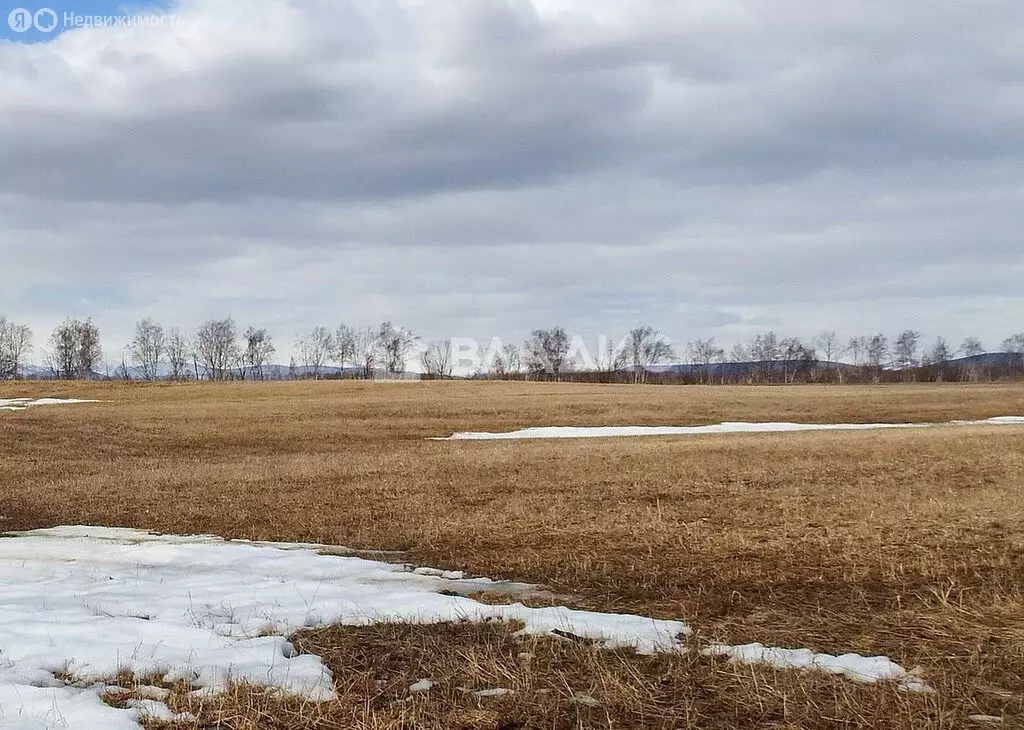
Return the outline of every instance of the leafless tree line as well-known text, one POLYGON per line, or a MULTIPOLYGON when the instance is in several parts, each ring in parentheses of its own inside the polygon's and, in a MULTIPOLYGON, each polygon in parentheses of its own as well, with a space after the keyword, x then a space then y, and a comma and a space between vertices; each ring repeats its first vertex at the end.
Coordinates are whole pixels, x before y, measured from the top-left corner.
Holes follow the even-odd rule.
POLYGON ((648 381, 653 367, 670 364, 676 356, 669 339, 651 326, 636 327, 619 340, 600 340, 596 354, 590 351, 580 337, 571 337, 563 326, 555 326, 550 328, 533 330, 529 338, 520 346, 511 343, 503 345, 493 353, 482 353, 477 359, 482 363, 475 377, 503 379, 568 380, 592 379, 587 375, 599 374, 605 379, 619 378, 639 383, 648 381))
MULTIPOLYGON (((271 373, 272 358, 276 351, 272 336, 267 329, 250 326, 240 334, 234 320, 230 317, 206 321, 190 338, 175 328, 165 333, 161 325, 147 318, 136 325, 136 334, 126 351, 141 378, 150 379, 162 376, 174 379, 221 380, 281 378, 280 368, 271 373)), ((356 329, 343 324, 334 329, 320 326, 296 338, 287 377, 320 379, 332 372, 347 372, 350 377, 373 377, 379 368, 393 375, 403 371, 415 340, 410 331, 385 321, 377 328, 356 329)), ((126 360, 122 371, 129 372, 126 360)))
MULTIPOLYGON (((497 345, 491 353, 476 353, 476 378, 720 383, 875 382, 951 379, 973 381, 1024 375, 1024 332, 1003 340, 998 357, 988 356, 981 340, 970 336, 956 347, 941 337, 925 345, 919 332, 907 329, 890 338, 884 333, 846 338, 829 329, 806 341, 768 331, 733 346, 728 352, 711 338, 686 343, 684 365, 666 336, 649 326, 636 327, 619 340, 600 342, 596 357, 562 326, 533 330, 525 343, 497 345)), ((52 378, 72 379, 107 377, 152 380, 159 378, 209 380, 281 378, 284 374, 279 366, 272 366, 276 348, 268 329, 251 326, 241 332, 233 318, 208 320, 190 335, 147 318, 137 322, 132 339, 122 351, 120 365, 111 373, 103 358, 99 329, 91 319, 66 319, 54 329, 41 356, 52 378)), ((386 320, 377 327, 358 328, 343 324, 333 328, 319 326, 296 338, 286 377, 299 378, 396 376, 404 371, 416 352, 426 378, 449 378, 466 370, 464 353, 454 351, 452 340, 423 343, 405 328, 386 320)), ((34 346, 32 329, 0 315, 0 380, 22 376, 34 346)))
POLYGON ((291 377, 307 377, 318 379, 324 376, 327 368, 332 367, 343 374, 349 373, 351 377, 372 378, 380 370, 393 377, 404 372, 417 342, 416 338, 409 330, 386 320, 376 328, 356 328, 343 324, 335 329, 320 326, 296 339, 289 371, 291 377))
MULTIPOLYGON (((251 326, 241 332, 232 317, 206 321, 189 337, 176 327, 165 331, 162 325, 148 318, 137 323, 134 336, 124 353, 119 375, 150 380, 160 377, 181 380, 259 380, 283 377, 279 367, 272 367, 272 357, 277 351, 268 329, 251 326)), ((296 338, 286 377, 317 379, 344 372, 349 377, 373 377, 380 369, 392 375, 403 372, 416 339, 407 329, 386 321, 377 328, 358 329, 343 324, 334 329, 319 326, 296 338)))
POLYGON ((122 351, 122 361, 115 376, 126 379, 154 380, 161 378, 176 380, 190 380, 266 379, 265 369, 275 351, 272 338, 266 329, 249 326, 239 337, 238 327, 232 317, 222 319, 208 320, 189 336, 176 326, 168 329, 151 318, 146 318, 136 323, 133 338, 122 351))
POLYGON ((757 335, 748 343, 737 343, 728 354, 715 344, 714 338, 687 343, 687 351, 693 370, 691 374, 699 382, 881 382, 954 379, 974 381, 1000 374, 1010 375, 1024 373, 1024 334, 1015 335, 1001 342, 1001 353, 1007 355, 1003 364, 987 364, 977 359, 987 352, 979 338, 967 337, 957 348, 940 336, 928 347, 922 347, 920 332, 905 329, 891 340, 885 333, 842 339, 835 330, 825 330, 806 343, 796 338, 781 338, 773 331, 757 335), (951 362, 958 358, 965 359, 954 367, 951 362))

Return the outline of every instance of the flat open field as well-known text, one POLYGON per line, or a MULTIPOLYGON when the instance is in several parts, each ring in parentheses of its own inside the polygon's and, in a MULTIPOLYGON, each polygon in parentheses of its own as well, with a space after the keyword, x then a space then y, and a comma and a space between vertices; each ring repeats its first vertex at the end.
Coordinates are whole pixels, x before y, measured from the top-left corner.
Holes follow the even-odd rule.
POLYGON ((1024 414, 1024 386, 915 385, 884 387, 661 387, 502 383, 398 383, 319 382, 227 385, 0 384, 0 398, 48 396, 102 399, 103 403, 38 408, 0 415, 0 531, 80 524, 147 528, 163 532, 338 544, 358 549, 402 551, 406 562, 543 584, 569 606, 685 620, 704 637, 735 644, 752 642, 838 653, 883 654, 921 673, 936 692, 914 693, 814 673, 774 670, 690 655, 642 657, 549 639, 518 639, 498 625, 313 630, 296 639, 300 648, 321 654, 334 670, 341 700, 317 707, 244 688, 198 709, 201 728, 469 728, 986 727, 971 715, 1001 717, 1000 727, 1020 726, 1024 710, 1024 428, 1017 426, 545 441, 451 442, 425 440, 459 431, 500 431, 550 425, 697 425, 724 421, 931 422, 1024 414), (421 677, 446 678, 449 688, 485 680, 515 689, 515 695, 485 702, 451 689, 405 702, 406 687, 421 677), (562 700, 578 690, 600 701, 598 708, 562 700))

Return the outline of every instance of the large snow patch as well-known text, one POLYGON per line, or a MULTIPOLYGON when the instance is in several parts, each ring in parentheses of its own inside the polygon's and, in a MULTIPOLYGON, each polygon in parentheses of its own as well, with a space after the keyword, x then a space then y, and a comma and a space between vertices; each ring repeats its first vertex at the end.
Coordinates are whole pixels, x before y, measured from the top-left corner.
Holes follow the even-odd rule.
POLYGON ((499 440, 622 437, 696 435, 739 433, 765 433, 819 431, 841 431, 891 429, 909 429, 948 426, 1024 425, 1024 416, 1003 416, 984 420, 972 421, 961 420, 941 423, 921 423, 809 424, 781 422, 727 422, 718 424, 698 426, 621 426, 599 427, 570 427, 562 426, 529 428, 508 432, 461 432, 445 438, 437 438, 432 440, 499 440))
POLYGON ((69 527, 20 533, 0 539, 0 728, 17 727, 136 728, 140 712, 108 709, 98 698, 105 681, 124 671, 184 680, 215 693, 234 680, 243 680, 321 699, 333 697, 332 676, 317 656, 295 654, 286 637, 298 629, 339 623, 357 625, 386 621, 433 622, 498 619, 523 621, 527 633, 544 633, 557 629, 617 646, 629 646, 645 652, 674 649, 688 629, 682 622, 654 620, 638 616, 589 613, 557 607, 532 609, 521 605, 486 605, 454 594, 508 587, 487 579, 452 579, 398 565, 322 554, 312 545, 247 543, 210 537, 160 536, 134 530, 85 527, 69 527), (55 679, 54 673, 75 678, 80 685, 96 682, 92 689, 72 688, 55 679))
MULTIPOLYGON (((138 729, 142 713, 170 715, 165 705, 151 699, 124 710, 106 706, 100 698, 107 682, 121 672, 186 681, 198 689, 216 693, 236 679, 324 700, 334 696, 331 673, 315 655, 297 655, 286 638, 297 629, 335 624, 359 625, 388 621, 416 622, 520 620, 528 633, 563 632, 645 652, 681 650, 689 629, 683 622, 571 610, 563 607, 529 608, 522 605, 486 605, 462 596, 470 592, 531 587, 463 577, 458 574, 326 554, 320 545, 238 542, 207 536, 162 536, 134 530, 90 527, 66 527, 12 534, 0 539, 0 728, 138 729)), ((887 659, 844 658, 838 665, 823 655, 811 657, 715 646, 712 653, 725 653, 739 660, 776 661, 782 666, 807 666, 845 673, 862 681, 914 679, 887 659)))

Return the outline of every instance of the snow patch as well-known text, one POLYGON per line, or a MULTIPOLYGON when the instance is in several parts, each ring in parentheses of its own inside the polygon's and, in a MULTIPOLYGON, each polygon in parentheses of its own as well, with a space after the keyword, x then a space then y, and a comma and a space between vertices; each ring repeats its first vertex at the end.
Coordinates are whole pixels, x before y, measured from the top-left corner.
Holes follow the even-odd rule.
MULTIPOLYGON (((163 536, 135 530, 93 527, 65 527, 11 534, 0 541, 0 727, 39 730, 68 727, 137 730, 143 717, 172 718, 161 689, 147 686, 126 709, 111 708, 100 699, 110 688, 105 681, 123 672, 189 682, 196 694, 211 695, 240 680, 322 700, 334 698, 332 675, 317 655, 298 655, 286 638, 300 628, 339 624, 356 626, 389 621, 420 623, 499 620, 522 622, 522 633, 574 635, 612 647, 631 647, 642 653, 686 650, 682 638, 691 632, 686 623, 622 614, 603 614, 558 607, 530 608, 520 604, 486 605, 464 597, 468 592, 505 590, 510 584, 483 579, 452 578, 404 566, 324 553, 321 545, 228 541, 212 536, 163 536), (56 675, 72 677, 70 687, 56 675)), ((830 657, 792 650, 715 645, 714 650, 741 661, 775 661, 781 666, 839 672, 863 681, 895 679, 906 684, 919 681, 884 657, 830 657)))
POLYGON ((134 530, 90 527, 65 527, 14 534, 0 542, 0 726, 22 728, 138 728, 141 713, 157 717, 159 700, 153 695, 124 711, 108 707, 99 699, 107 686, 102 681, 125 671, 141 676, 160 676, 166 683, 184 679, 205 695, 223 691, 231 681, 243 680, 322 700, 334 697, 331 675, 318 656, 297 654, 285 637, 302 628, 335 624, 360 625, 388 621, 423 623, 500 620, 523 622, 525 634, 565 630, 612 646, 631 647, 646 653, 676 649, 679 635, 690 631, 684 623, 627 615, 601 614, 556 607, 534 609, 521 605, 485 605, 457 594, 501 589, 505 584, 487 579, 454 579, 414 572, 410 567, 318 553, 321 546, 226 541, 212 536, 161 536, 134 530), (96 683, 89 689, 65 686, 54 674, 73 676, 77 684, 96 683))
POLYGON ((31 407, 55 405, 62 405, 99 402, 95 400, 44 398, 37 399, 21 398, 16 398, 12 399, 0 399, 0 411, 24 411, 31 407))
POLYGON ((817 670, 832 674, 839 674, 860 682, 871 683, 886 681, 897 681, 903 688, 913 691, 929 691, 927 684, 884 656, 867 657, 853 653, 837 656, 813 652, 807 649, 788 649, 765 646, 758 643, 734 646, 714 644, 705 649, 703 654, 725 656, 732 660, 752 664, 766 664, 782 669, 817 670))
POLYGON ((851 431, 889 429, 913 429, 946 426, 1024 425, 1024 416, 1004 416, 984 420, 972 421, 960 420, 942 423, 807 424, 780 422, 730 422, 700 426, 653 426, 570 427, 561 426, 528 428, 509 432, 460 432, 448 437, 430 439, 439 441, 462 440, 502 440, 662 436, 699 435, 738 433, 762 433, 824 431, 851 431))
POLYGON ((428 692, 436 685, 431 679, 422 679, 409 686, 409 693, 421 693, 428 692))

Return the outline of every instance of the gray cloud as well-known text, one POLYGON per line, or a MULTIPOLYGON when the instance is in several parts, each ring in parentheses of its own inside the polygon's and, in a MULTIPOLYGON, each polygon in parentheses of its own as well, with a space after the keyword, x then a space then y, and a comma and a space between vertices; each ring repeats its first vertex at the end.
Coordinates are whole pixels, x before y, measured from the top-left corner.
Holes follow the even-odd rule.
POLYGON ((148 314, 187 327, 223 314, 272 327, 282 343, 317 324, 395 318, 425 336, 523 337, 530 328, 560 322, 588 336, 650 322, 678 341, 714 335, 726 343, 770 326, 803 336, 827 326, 850 334, 910 327, 955 338, 978 333, 992 346, 1020 325, 1022 161, 1024 53, 1013 32, 1024 22, 1024 8, 1012 3, 909 2, 897 7, 871 0, 821 8, 798 3, 535 0, 306 2, 186 0, 178 28, 82 29, 40 46, 0 42, 0 308, 44 333, 63 315, 92 315, 105 326, 108 349, 119 350, 135 320, 148 314))

